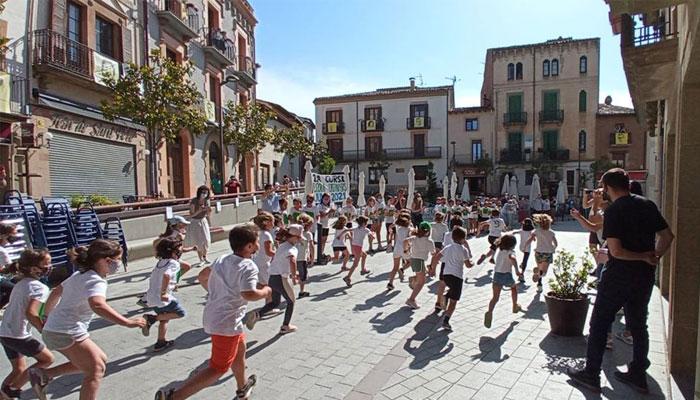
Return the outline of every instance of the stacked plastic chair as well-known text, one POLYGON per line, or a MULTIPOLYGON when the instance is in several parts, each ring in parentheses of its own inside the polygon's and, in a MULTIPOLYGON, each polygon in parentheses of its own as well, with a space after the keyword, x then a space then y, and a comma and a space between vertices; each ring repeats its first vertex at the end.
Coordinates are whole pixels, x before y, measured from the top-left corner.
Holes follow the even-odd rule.
POLYGON ((104 239, 113 240, 119 242, 123 250, 122 259, 125 271, 127 271, 128 261, 128 251, 126 239, 122 225, 120 219, 117 217, 110 217, 105 220, 102 232, 104 239))
POLYGON ((103 238, 103 235, 99 219, 91 203, 81 203, 77 209, 73 217, 73 229, 75 233, 77 246, 87 246, 94 240, 103 238))
POLYGON ((46 240, 41 223, 41 216, 34 199, 17 191, 8 191, 5 196, 5 204, 13 207, 16 211, 21 213, 26 222, 27 233, 26 231, 27 241, 31 242, 34 247, 41 248, 46 247, 46 240))
POLYGON ((68 257, 67 251, 77 245, 77 240, 72 222, 72 212, 69 204, 67 200, 62 198, 48 198, 44 197, 41 202, 43 213, 42 226, 46 239, 47 248, 51 254, 53 267, 53 271, 50 277, 50 283, 59 282, 70 276, 75 270, 68 257))

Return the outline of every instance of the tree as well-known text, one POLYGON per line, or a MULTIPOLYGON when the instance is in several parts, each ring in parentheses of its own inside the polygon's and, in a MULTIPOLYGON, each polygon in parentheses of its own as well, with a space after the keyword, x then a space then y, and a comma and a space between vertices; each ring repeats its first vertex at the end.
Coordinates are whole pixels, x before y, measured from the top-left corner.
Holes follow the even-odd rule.
POLYGON ((290 127, 282 129, 274 128, 272 134, 272 139, 271 143, 277 152, 293 155, 308 157, 312 156, 315 149, 313 143, 305 137, 304 128, 301 124, 295 124, 290 127))
POLYGON ((434 203, 438 195, 438 191, 437 178, 436 174, 434 171, 434 164, 431 162, 429 162, 427 172, 427 189, 426 198, 429 202, 434 203))
POLYGON ((380 152, 378 158, 375 160, 370 161, 370 167, 378 170, 380 175, 384 175, 386 180, 387 176, 386 171, 390 168, 392 164, 388 162, 386 156, 384 152, 380 152))
POLYGON ((311 158, 313 165, 317 166, 320 173, 323 174, 331 174, 335 168, 336 162, 334 158, 330 155, 327 148, 323 142, 319 142, 314 146, 314 150, 313 154, 311 158))
POLYGON ((602 156, 601 158, 593 162, 590 166, 590 170, 593 175, 593 179, 597 179, 603 173, 612 168, 618 167, 611 161, 606 156, 602 156))
POLYGON ((154 50, 149 57, 150 65, 138 66, 131 63, 123 77, 108 76, 104 77, 104 84, 113 91, 112 99, 102 101, 102 112, 109 121, 119 117, 124 117, 144 126, 147 132, 147 144, 151 154, 151 190, 153 195, 158 194, 157 173, 157 148, 165 141, 172 142, 176 140, 183 128, 196 135, 205 131, 207 121, 202 109, 202 95, 190 80, 193 70, 192 63, 179 64, 161 55, 158 50, 154 50))

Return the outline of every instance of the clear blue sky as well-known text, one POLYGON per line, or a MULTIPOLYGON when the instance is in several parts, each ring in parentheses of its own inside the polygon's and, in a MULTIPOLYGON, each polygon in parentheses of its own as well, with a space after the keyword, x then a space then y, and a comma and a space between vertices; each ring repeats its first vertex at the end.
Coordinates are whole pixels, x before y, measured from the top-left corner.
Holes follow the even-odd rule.
POLYGON ((614 104, 631 106, 619 48, 619 36, 613 36, 608 19, 608 8, 603 0, 277 0, 251 0, 259 22, 256 32, 257 61, 262 65, 258 77, 258 97, 279 104, 298 114, 314 118, 313 98, 321 96, 337 95, 386 87, 407 85, 409 77, 422 74, 425 85, 444 85, 450 82, 444 78, 456 75, 459 80, 455 90, 457 106, 477 106, 482 82, 485 53, 488 48, 540 42, 560 36, 578 38, 600 37, 601 43, 600 101, 610 93, 614 104))

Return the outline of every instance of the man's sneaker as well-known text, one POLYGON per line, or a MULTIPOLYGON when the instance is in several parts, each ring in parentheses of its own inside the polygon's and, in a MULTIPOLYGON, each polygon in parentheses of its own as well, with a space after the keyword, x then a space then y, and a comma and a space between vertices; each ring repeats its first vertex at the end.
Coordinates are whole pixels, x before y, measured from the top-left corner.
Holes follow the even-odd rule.
POLYGON ((260 316, 258 312, 254 310, 252 310, 247 313, 244 318, 244 323, 247 329, 252 331, 256 323, 260 318, 260 316))
POLYGON ((282 335, 290 333, 296 332, 298 328, 295 326, 290 324, 282 327, 279 333, 282 335))
POLYGON ((487 311, 484 316, 484 325, 486 328, 490 328, 492 324, 492 320, 493 316, 492 312, 489 312, 487 311))
POLYGON ((143 336, 148 337, 150 333, 150 329, 156 322, 157 318, 155 315, 151 314, 144 314, 143 317, 146 321, 146 323, 142 328, 142 332, 143 336))
POLYGON ((628 385, 638 392, 644 394, 650 393, 649 391, 645 374, 637 374, 630 372, 628 366, 628 372, 615 371, 614 375, 617 380, 628 385))
POLYGON ((387 287, 387 291, 391 291, 394 290, 395 287, 394 286, 392 283, 388 283, 386 289, 387 287))
POLYGON ((524 277, 525 276, 520 276, 518 279, 519 283, 524 284, 526 281, 524 277))
POLYGON ((588 389, 595 393, 601 393, 600 380, 600 376, 594 376, 584 370, 578 370, 571 368, 567 369, 567 374, 574 384, 588 389))
POLYGON ((415 301, 411 300, 407 300, 405 303, 408 307, 414 310, 416 310, 420 308, 420 307, 415 301))
POLYGON ((352 287, 351 279, 348 277, 344 277, 343 280, 348 288, 351 287, 352 287))
POLYGON ((452 328, 448 321, 443 321, 442 326, 443 329, 450 332, 452 331, 452 328))
POLYGON ((245 400, 249 399, 250 394, 257 381, 256 375, 252 375, 248 377, 248 378, 244 386, 240 389, 236 391, 236 396, 237 400, 245 400))
POLYGON ((175 342, 173 340, 169 340, 167 341, 158 341, 154 346, 153 351, 158 352, 173 346, 175 342))
POLYGON ((160 389, 155 395, 155 400, 169 400, 173 398, 175 390, 174 389, 170 389, 166 391, 166 389, 160 389))
POLYGON ((31 385, 35 393, 40 400, 47 400, 46 388, 50 380, 42 369, 38 368, 29 368, 29 376, 31 385))
POLYGON ((0 389, 0 393, 3 397, 5 399, 19 399, 21 395, 22 391, 21 389, 13 389, 7 385, 5 385, 0 389))

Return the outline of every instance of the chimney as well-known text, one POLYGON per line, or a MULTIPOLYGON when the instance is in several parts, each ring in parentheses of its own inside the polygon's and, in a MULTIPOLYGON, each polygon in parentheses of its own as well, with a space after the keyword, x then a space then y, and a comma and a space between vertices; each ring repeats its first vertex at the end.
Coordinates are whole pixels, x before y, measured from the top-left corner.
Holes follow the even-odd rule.
POLYGON ((411 90, 415 90, 415 79, 416 78, 413 77, 409 78, 410 84, 410 86, 411 90))

